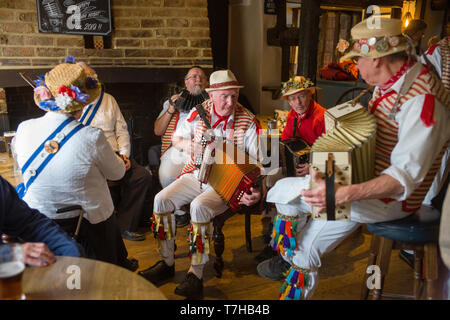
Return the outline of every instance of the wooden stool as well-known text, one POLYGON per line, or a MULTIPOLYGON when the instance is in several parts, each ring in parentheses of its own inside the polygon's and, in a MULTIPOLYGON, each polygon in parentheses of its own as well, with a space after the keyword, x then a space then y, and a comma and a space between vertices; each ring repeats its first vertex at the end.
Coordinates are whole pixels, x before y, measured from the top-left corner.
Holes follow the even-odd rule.
POLYGON ((440 217, 434 219, 426 222, 419 221, 418 217, 415 213, 405 218, 392 221, 370 224, 366 224, 368 230, 373 233, 371 242, 370 253, 366 270, 370 265, 377 265, 380 269, 380 287, 369 290, 367 280, 370 275, 365 273, 361 294, 361 299, 367 299, 371 290, 374 301, 380 299, 383 295, 383 289, 384 281, 388 271, 391 253, 392 249, 405 249, 414 250, 414 283, 413 296, 394 296, 400 298, 407 298, 421 299, 423 287, 425 299, 434 299, 436 294, 435 289, 436 281, 438 277, 438 259, 437 246, 438 242, 440 217), (424 269, 424 273, 422 276, 422 262, 424 269), (423 284, 425 278, 426 285, 423 284))

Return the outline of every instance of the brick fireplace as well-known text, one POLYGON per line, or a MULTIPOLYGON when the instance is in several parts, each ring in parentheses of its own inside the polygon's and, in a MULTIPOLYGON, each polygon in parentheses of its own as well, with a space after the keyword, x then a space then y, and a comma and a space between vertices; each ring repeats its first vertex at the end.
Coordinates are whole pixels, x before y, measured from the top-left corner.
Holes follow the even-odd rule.
POLYGON ((133 135, 133 153, 136 159, 144 165, 147 161, 146 152, 149 146, 160 142, 160 138, 153 135, 153 124, 161 109, 163 101, 176 92, 184 85, 183 78, 188 68, 194 65, 202 66, 208 73, 212 71, 213 65, 210 31, 210 9, 207 0, 111 0, 113 23, 110 49, 87 49, 86 39, 79 35, 38 33, 36 0, 1 0, 0 5, 0 86, 6 94, 6 110, 0 109, 1 120, 8 119, 7 124, 3 120, 1 130, 15 130, 20 122, 33 117, 40 117, 44 113, 34 104, 32 88, 18 75, 19 71, 26 71, 33 79, 45 73, 55 65, 64 61, 66 56, 73 55, 77 61, 84 61, 95 69, 107 92, 116 98, 133 135))

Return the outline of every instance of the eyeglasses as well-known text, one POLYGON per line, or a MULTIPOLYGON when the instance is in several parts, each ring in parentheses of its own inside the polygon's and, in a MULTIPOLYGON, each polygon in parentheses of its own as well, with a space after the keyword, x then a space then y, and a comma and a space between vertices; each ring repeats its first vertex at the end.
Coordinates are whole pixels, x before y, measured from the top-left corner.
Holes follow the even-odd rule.
POLYGON ((185 80, 188 80, 194 78, 200 78, 198 79, 202 80, 206 79, 206 77, 202 75, 190 75, 192 76, 187 76, 186 75, 185 80))

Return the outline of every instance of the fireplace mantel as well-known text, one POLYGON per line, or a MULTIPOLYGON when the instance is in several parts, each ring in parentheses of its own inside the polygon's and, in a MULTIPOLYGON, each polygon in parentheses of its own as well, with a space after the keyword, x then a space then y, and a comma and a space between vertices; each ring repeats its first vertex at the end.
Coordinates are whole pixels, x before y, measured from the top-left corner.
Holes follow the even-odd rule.
MULTIPOLYGON (((106 83, 166 83, 182 81, 189 68, 153 68, 131 67, 94 67, 94 68, 98 75, 101 82, 106 83)), ((36 69, 0 69, 0 88, 21 87, 28 86, 28 84, 23 80, 19 74, 19 72, 27 72, 33 79, 37 79, 39 75, 44 74, 50 70, 50 68, 40 68, 36 69)), ((211 68, 204 69, 207 75, 213 72, 211 68)))

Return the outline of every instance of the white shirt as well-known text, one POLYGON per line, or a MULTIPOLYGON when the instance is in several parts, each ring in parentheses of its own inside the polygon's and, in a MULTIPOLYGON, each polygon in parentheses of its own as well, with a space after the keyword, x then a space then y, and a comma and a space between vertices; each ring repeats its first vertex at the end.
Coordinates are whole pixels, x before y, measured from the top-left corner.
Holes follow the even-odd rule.
MULTIPOLYGON (((391 154, 390 158, 391 166, 381 173, 393 176, 404 188, 404 192, 397 196, 392 196, 391 198, 402 201, 408 198, 412 193, 422 182, 434 161, 444 146, 450 139, 450 110, 437 99, 435 99, 434 115, 435 124, 429 127, 425 126, 420 118, 425 98, 425 95, 419 95, 405 102, 401 107, 400 111, 396 113, 395 120, 399 123, 398 136, 398 141, 391 154)), ((395 82, 390 88, 398 92, 405 78, 406 73, 395 82)), ((429 194, 427 198, 432 199, 435 195, 429 194)), ((380 89, 376 86, 374 93, 380 89)))
MULTIPOLYGON (((71 218, 79 215, 79 212, 71 212, 56 214, 56 210, 71 205, 77 204, 82 206, 90 223, 94 224, 104 221, 110 217, 113 212, 113 205, 106 180, 118 180, 122 178, 125 172, 124 162, 114 153, 101 130, 90 126, 86 126, 73 135, 63 147, 59 150, 32 184, 23 199, 30 207, 38 210, 51 219, 71 218)), ((18 163, 21 168, 36 149, 61 123, 67 119, 67 115, 53 112, 49 112, 42 117, 25 121, 18 126, 14 144, 18 163)))
MULTIPOLYGON (((100 106, 90 125, 93 127, 102 129, 107 140, 115 152, 118 152, 122 155, 126 155, 129 159, 131 146, 129 133, 127 129, 127 124, 114 97, 105 92, 100 106)), ((84 106, 83 113, 87 110, 88 106, 84 106)), ((98 100, 98 99, 91 103, 95 106, 98 100)))
POLYGON ((439 78, 442 78, 442 62, 441 49, 439 45, 437 45, 434 50, 432 54, 427 54, 425 53, 422 55, 420 57, 421 62, 427 65, 427 61, 426 61, 424 56, 426 55, 426 57, 433 66, 438 74, 439 78))

